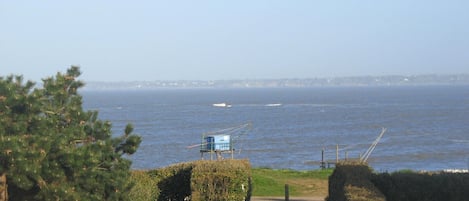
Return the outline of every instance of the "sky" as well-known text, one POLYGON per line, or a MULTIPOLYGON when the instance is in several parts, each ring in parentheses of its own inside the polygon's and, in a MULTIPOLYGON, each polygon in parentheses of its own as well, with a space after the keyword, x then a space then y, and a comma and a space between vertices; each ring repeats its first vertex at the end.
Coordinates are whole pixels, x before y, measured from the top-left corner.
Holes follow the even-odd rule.
POLYGON ((39 81, 43 78, 54 75, 59 71, 64 72, 72 65, 80 66, 83 74, 80 79, 88 81, 134 81, 181 80, 267 79, 397 75, 446 74, 469 73, 469 1, 461 0, 399 0, 387 1, 365 0, 289 0, 242 0, 230 1, 216 0, 132 1, 82 0, 78 1, 30 0, 0 0, 0 76, 15 74, 24 75, 25 79, 39 81))

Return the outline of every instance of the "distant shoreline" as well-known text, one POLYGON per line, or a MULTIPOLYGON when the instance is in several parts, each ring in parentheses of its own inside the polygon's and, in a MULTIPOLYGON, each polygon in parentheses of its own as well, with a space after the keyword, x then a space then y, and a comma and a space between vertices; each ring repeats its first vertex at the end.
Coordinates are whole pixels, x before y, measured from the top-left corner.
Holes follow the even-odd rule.
POLYGON ((469 85, 469 74, 460 74, 458 75, 428 75, 406 76, 364 76, 348 77, 326 78, 292 79, 256 79, 234 80, 214 80, 210 81, 192 80, 166 81, 129 81, 115 82, 93 81, 85 81, 85 90, 137 90, 160 89, 208 89, 231 88, 300 88, 323 87, 358 87, 381 86, 460 86, 469 85))

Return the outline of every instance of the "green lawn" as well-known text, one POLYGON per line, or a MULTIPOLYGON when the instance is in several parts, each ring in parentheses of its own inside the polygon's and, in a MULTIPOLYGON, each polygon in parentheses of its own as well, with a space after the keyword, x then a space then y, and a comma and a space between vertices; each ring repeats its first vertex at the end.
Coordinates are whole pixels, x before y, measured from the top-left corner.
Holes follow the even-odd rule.
POLYGON ((253 186, 253 196, 284 196, 285 184, 288 184, 290 188, 290 196, 323 196, 327 195, 328 178, 332 173, 332 169, 305 171, 283 170, 278 170, 266 168, 252 168, 253 186))

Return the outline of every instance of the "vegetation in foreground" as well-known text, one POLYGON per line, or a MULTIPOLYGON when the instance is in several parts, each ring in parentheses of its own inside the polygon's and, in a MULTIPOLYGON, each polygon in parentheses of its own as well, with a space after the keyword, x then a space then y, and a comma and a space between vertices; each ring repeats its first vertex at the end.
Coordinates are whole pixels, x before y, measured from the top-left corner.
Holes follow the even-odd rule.
POLYGON ((253 186, 253 196, 284 196, 285 184, 288 184, 290 189, 290 196, 326 196, 328 192, 328 179, 334 170, 332 169, 302 171, 279 169, 281 170, 266 168, 252 168, 253 186))
POLYGON ((278 196, 284 196, 284 185, 289 183, 291 196, 313 196, 326 197, 328 190, 328 179, 334 169, 302 171, 288 170, 281 170, 265 168, 249 168, 245 165, 247 161, 239 160, 228 160, 223 162, 215 161, 196 161, 187 163, 177 164, 164 168, 152 170, 136 170, 132 171, 132 180, 135 184, 130 194, 130 198, 137 201, 152 200, 165 200, 179 198, 183 198, 190 195, 195 191, 209 193, 214 186, 206 186, 208 190, 203 190, 191 189, 201 179, 213 181, 226 181, 230 180, 234 185, 227 185, 225 189, 241 196, 278 196), (245 182, 250 174, 252 178, 252 190, 250 184, 245 182), (239 189, 239 183, 244 183, 245 190, 239 189), (197 170, 201 167, 205 168, 203 171, 197 170), (219 173, 213 174, 216 168, 219 173), (249 188, 253 192, 246 192, 249 188), (235 170, 240 170, 240 167, 242 171, 232 171, 235 170), (186 185, 186 189, 181 187, 186 185), (203 177, 197 176, 203 174, 203 177), (216 179, 222 175, 223 177, 216 179))
POLYGON ((469 173, 463 173, 427 172, 416 172, 405 170, 393 173, 374 173, 366 163, 354 162, 339 163, 329 179, 329 194, 326 200, 335 201, 412 201, 416 200, 435 201, 457 201, 468 200, 469 196, 469 173))
POLYGON ((131 162, 121 156, 135 153, 141 141, 139 136, 132 134, 133 127, 129 124, 120 137, 113 137, 110 122, 99 120, 97 111, 85 111, 82 106, 82 97, 77 91, 85 84, 77 79, 81 73, 78 67, 72 67, 65 73, 58 73, 54 76, 43 79, 42 87, 35 86, 35 83, 30 81, 24 82, 22 76, 14 76, 0 77, 0 175, 6 179, 9 200, 129 200, 128 195, 132 185, 129 181, 131 162))
POLYGON ((209 201, 233 201, 250 200, 252 192, 251 167, 248 160, 225 160, 219 161, 201 160, 184 163, 176 164, 163 168, 145 171, 136 170, 132 172, 131 180, 136 184, 130 193, 130 199, 134 201, 159 200, 163 201, 172 200, 184 200, 188 199, 196 201, 200 201, 204 200, 209 201))

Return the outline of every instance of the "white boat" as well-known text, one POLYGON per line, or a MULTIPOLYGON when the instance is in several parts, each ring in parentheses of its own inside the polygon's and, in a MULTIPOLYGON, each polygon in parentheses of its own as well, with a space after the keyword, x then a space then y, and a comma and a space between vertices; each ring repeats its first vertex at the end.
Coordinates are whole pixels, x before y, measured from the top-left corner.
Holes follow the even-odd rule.
POLYGON ((232 105, 227 103, 214 103, 213 106, 216 107, 232 107, 232 105))
POLYGON ((273 103, 271 104, 267 104, 264 106, 273 107, 278 107, 283 105, 280 103, 273 103))

